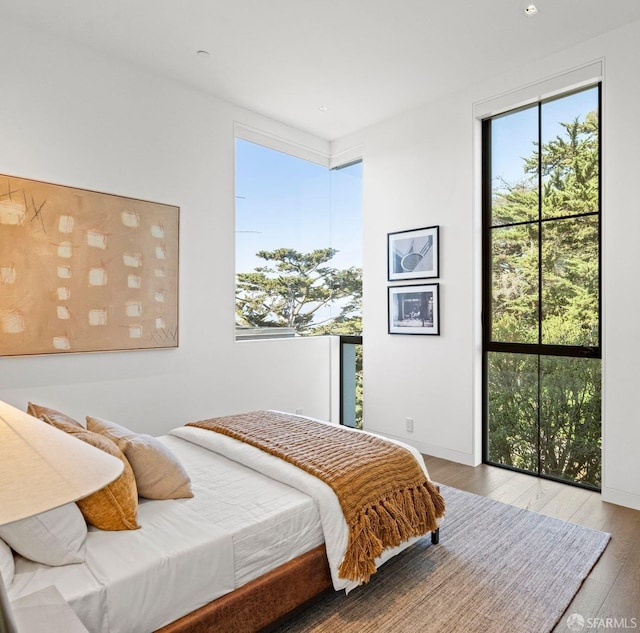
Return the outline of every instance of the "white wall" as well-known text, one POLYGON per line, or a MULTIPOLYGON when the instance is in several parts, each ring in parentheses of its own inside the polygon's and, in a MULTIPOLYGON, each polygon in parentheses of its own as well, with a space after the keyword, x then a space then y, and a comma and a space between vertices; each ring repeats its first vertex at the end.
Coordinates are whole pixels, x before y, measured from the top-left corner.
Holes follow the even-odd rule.
POLYGON ((355 144, 364 146, 364 253, 365 427, 410 442, 427 453, 475 465, 481 457, 479 293, 480 211, 477 199, 477 123, 473 118, 473 105, 603 58, 605 62, 603 101, 604 127, 603 220, 603 328, 604 377, 603 434, 604 450, 603 499, 640 509, 640 424, 637 401, 640 353, 638 279, 635 262, 640 225, 640 205, 637 190, 640 144, 639 105, 640 24, 636 23, 485 83, 471 86, 460 93, 369 128, 353 136, 333 142, 332 151, 339 152, 355 144), (441 337, 387 335, 386 233, 430 225, 441 226, 441 337), (405 416, 415 418, 413 434, 405 431, 405 416))
POLYGON ((0 398, 22 409, 28 400, 59 408, 81 419, 88 414, 114 419, 137 430, 157 434, 188 421, 256 408, 303 409, 308 415, 330 418, 330 342, 327 338, 233 343, 234 281, 234 120, 288 139, 327 156, 328 143, 152 75, 3 21, 0 25, 0 57, 3 61, 3 88, 0 103, 0 173, 178 205, 180 209, 180 345, 179 349, 0 359, 0 398))

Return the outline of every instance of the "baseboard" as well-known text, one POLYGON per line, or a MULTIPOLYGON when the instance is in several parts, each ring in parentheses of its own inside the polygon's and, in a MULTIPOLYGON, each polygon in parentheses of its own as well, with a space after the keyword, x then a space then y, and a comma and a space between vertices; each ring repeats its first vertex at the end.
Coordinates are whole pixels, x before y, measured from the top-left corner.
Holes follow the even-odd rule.
POLYGON ((626 492, 611 488, 602 487, 601 497, 603 501, 637 510, 640 510, 640 495, 626 492))
POLYGON ((481 462, 475 461, 473 454, 460 452, 436 445, 402 437, 396 436, 392 434, 381 432, 367 427, 365 430, 396 440, 403 442, 412 446, 424 455, 436 457, 470 466, 477 466, 481 462))

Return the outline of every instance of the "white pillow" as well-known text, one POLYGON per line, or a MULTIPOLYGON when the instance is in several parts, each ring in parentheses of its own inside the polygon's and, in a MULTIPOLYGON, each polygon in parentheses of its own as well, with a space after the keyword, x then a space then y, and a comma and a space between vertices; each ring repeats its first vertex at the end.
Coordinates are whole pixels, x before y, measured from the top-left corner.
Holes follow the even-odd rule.
POLYGON ((55 566, 85 562, 85 544, 87 533, 86 523, 79 509, 75 503, 69 503, 52 510, 30 517, 13 522, 0 527, 0 537, 15 551, 30 560, 48 565, 55 566))
POLYGON ((9 587, 13 581, 15 569, 13 553, 8 545, 4 541, 0 540, 0 576, 5 588, 9 587))

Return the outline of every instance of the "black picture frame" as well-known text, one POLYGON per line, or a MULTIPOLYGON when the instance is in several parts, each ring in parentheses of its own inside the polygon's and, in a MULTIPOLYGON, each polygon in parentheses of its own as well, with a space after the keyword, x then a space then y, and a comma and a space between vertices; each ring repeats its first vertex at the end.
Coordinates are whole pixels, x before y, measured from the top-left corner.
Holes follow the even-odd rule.
POLYGON ((388 334, 440 335, 440 309, 439 282, 430 284, 395 286, 388 287, 388 334))
POLYGON ((440 276, 439 254, 440 250, 440 227, 438 225, 428 227, 388 233, 387 238, 388 270, 388 281, 400 281, 414 279, 436 278, 440 276))

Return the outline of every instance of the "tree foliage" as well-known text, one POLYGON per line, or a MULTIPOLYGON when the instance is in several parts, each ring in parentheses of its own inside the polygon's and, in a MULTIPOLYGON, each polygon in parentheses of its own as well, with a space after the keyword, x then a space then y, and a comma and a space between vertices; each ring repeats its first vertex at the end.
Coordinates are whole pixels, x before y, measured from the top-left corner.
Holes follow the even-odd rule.
POLYGON ((339 269, 326 265, 338 251, 331 248, 317 249, 307 254, 288 248, 280 248, 273 251, 258 251, 257 256, 265 260, 268 265, 258 267, 252 272, 238 274, 236 288, 236 311, 238 324, 256 327, 291 327, 299 334, 347 333, 352 334, 361 323, 362 274, 361 269, 354 267, 339 269), (332 306, 339 310, 337 315, 318 323, 317 315, 324 306, 332 306))
MULTIPOLYGON (((562 124, 563 133, 533 150, 523 161, 523 178, 515 183, 502 182, 492 193, 492 341, 597 346, 599 342, 599 181, 598 117, 594 112, 585 117, 562 124), (543 324, 539 330, 539 313, 543 324)), ((536 472, 539 466, 542 473, 595 486, 600 486, 600 361, 590 359, 499 353, 490 353, 489 358, 489 453, 492 461, 536 472)))

